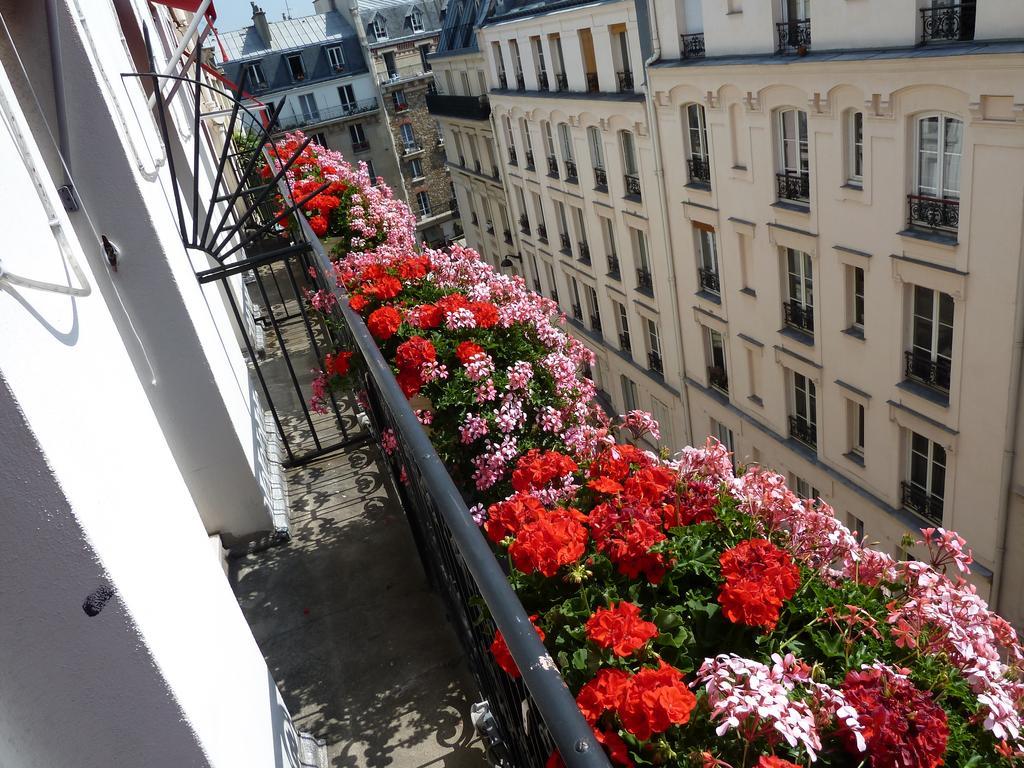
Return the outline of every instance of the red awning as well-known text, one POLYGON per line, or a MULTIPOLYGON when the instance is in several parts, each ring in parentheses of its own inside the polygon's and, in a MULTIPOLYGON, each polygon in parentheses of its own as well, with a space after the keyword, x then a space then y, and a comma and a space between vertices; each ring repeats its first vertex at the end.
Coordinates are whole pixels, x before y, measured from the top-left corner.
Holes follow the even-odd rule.
MULTIPOLYGON (((151 0, 152 2, 189 12, 196 13, 202 3, 202 0, 151 0)), ((212 23, 216 18, 216 12, 212 1, 208 7, 205 16, 212 23)))

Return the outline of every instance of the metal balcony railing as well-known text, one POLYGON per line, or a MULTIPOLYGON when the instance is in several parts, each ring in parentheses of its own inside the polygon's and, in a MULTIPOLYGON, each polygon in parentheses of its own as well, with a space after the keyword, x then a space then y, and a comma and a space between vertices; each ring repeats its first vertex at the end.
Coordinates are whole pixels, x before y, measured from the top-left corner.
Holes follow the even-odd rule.
POLYGON ((591 257, 589 245, 586 241, 578 241, 579 255, 578 260, 585 264, 590 265, 591 263, 591 257))
POLYGON ((513 244, 513 238, 512 233, 509 229, 505 229, 503 233, 503 239, 506 244, 513 244))
POLYGON ((571 241, 570 237, 568 233, 563 232, 559 234, 561 250, 566 253, 571 253, 571 241))
POLYGON ((537 234, 539 239, 547 243, 547 230, 545 224, 539 224, 537 227, 537 234))
POLYGON ((596 72, 589 72, 585 74, 586 86, 586 91, 589 93, 596 93, 600 91, 599 78, 596 72))
POLYGON ((809 173, 791 173, 785 172, 776 174, 777 196, 779 200, 788 200, 803 203, 809 203, 809 173))
POLYGON ((472 96, 446 95, 429 92, 426 96, 427 111, 432 115, 472 120, 488 120, 491 110, 488 95, 472 96))
POLYGON ((975 31, 976 2, 962 2, 958 4, 946 5, 920 9, 922 20, 922 27, 921 44, 937 41, 952 41, 973 40, 975 31))
POLYGON ((517 159, 518 161, 517 154, 515 148, 510 146, 508 150, 509 162, 510 166, 517 166, 518 164, 517 159))
POLYGON ((641 188, 640 179, 638 175, 624 174, 624 180, 625 188, 628 195, 639 197, 642 195, 641 188))
POLYGON ((608 255, 607 259, 608 267, 608 276, 617 280, 621 279, 620 264, 618 257, 615 255, 608 255))
MULTIPOLYGON (((423 147, 416 141, 403 143, 403 154, 408 155, 417 153, 423 151, 423 147)), ((477 172, 479 172, 479 163, 477 163, 477 172)))
POLYGON ((575 161, 571 160, 565 160, 565 173, 567 181, 576 182, 578 181, 578 173, 575 161))
POLYGON ((507 76, 505 72, 500 72, 498 76, 500 90, 507 90, 508 87, 507 76))
POLYGON ((663 374, 663 362, 659 352, 652 351, 648 353, 648 368, 652 371, 659 374, 663 374))
POLYGON ((549 91, 549 81, 547 73, 543 71, 538 73, 538 83, 540 91, 549 91))
POLYGON ((777 54, 784 54, 792 52, 802 53, 811 48, 811 22, 810 18, 777 23, 777 54))
POLYGON ((791 437, 810 448, 816 449, 817 445, 816 438, 817 438, 816 425, 805 418, 801 416, 789 416, 789 432, 791 437))
POLYGON ((566 73, 562 72, 563 73, 556 73, 555 77, 556 83, 556 90, 560 92, 568 91, 568 81, 566 73))
POLYGON ((795 301, 791 300, 783 303, 784 319, 786 325, 797 330, 808 334, 813 335, 814 331, 813 312, 813 307, 809 305, 805 305, 795 301))
POLYGON ((631 352, 631 340, 630 336, 628 332, 621 332, 619 335, 619 339, 620 349, 626 352, 631 352))
POLYGON ((557 159, 554 155, 550 155, 547 157, 548 173, 549 175, 555 178, 558 178, 559 174, 557 159))
POLYGON ((514 765, 543 765, 556 747, 569 768, 610 768, 610 763, 554 665, 536 663, 549 655, 459 491, 434 448, 361 317, 348 306, 345 291, 337 286, 333 264, 304 217, 298 216, 297 243, 307 245, 306 257, 314 287, 335 294, 339 344, 358 351, 365 360, 366 372, 362 377, 372 433, 378 441, 386 429, 395 434, 397 447, 388 463, 429 583, 442 596, 482 699, 487 701, 497 748, 514 765), (514 680, 497 668, 489 650, 496 629, 500 630, 523 677, 514 680))
POLYGON ((525 213, 520 215, 519 221, 522 233, 529 235, 531 232, 530 224, 528 216, 525 213))
POLYGON ((698 268, 698 275, 700 288, 705 291, 716 295, 720 295, 720 278, 716 271, 704 268, 698 268))
POLYGON ((571 311, 573 318, 578 321, 582 321, 583 317, 582 309, 580 305, 574 302, 571 306, 571 311))
POLYGON ((653 280, 651 272, 642 268, 637 268, 637 289, 643 292, 652 293, 653 291, 653 280))
POLYGON ((912 228, 926 228, 936 230, 946 230, 954 232, 959 228, 959 199, 939 198, 911 194, 907 196, 908 202, 908 225, 912 228))
POLYGON ((930 353, 916 349, 905 352, 905 365, 904 374, 906 378, 913 380, 944 392, 949 392, 951 377, 951 361, 944 357, 933 357, 930 353))
POLYGON ((684 59, 701 58, 705 56, 705 44, 704 33, 684 34, 680 36, 681 57, 684 59))
POLYGON ((632 92, 634 89, 634 80, 632 71, 626 70, 627 71, 617 72, 618 88, 619 92, 632 92))
POLYGON ((374 111, 378 109, 378 100, 374 97, 368 99, 352 102, 338 106, 318 109, 311 113, 302 115, 279 116, 278 125, 283 130, 288 130, 314 124, 342 120, 374 111))
POLYGON ((532 280, 532 284, 534 292, 539 295, 541 294, 541 281, 535 276, 532 280))
POLYGON ((526 162, 526 169, 531 170, 535 168, 534 154, 532 150, 526 150, 525 156, 526 162))
POLYGON ((597 188, 602 188, 606 191, 608 184, 607 173, 605 169, 601 167, 595 167, 594 169, 595 184, 597 188))
POLYGON ((728 381, 728 377, 724 367, 716 366, 708 366, 707 371, 708 381, 709 385, 725 394, 729 394, 728 381))
POLYGON ((596 333, 600 334, 602 330, 601 320, 599 314, 594 313, 590 315, 591 330, 596 333))
POLYGON ((711 177, 709 158, 695 155, 687 158, 687 165, 689 181, 692 184, 704 185, 710 187, 711 177))
POLYGON ((524 73, 520 71, 516 73, 516 77, 517 91, 525 91, 525 78, 524 73))
POLYGON ((943 522, 943 511, 944 503, 942 498, 912 483, 901 482, 902 497, 901 501, 903 506, 915 512, 931 522, 941 526, 943 522))

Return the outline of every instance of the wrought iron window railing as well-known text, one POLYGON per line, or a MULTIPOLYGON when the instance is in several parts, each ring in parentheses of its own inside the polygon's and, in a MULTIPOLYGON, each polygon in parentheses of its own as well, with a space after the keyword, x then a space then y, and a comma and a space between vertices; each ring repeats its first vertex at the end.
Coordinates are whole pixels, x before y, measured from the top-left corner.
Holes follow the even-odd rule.
POLYGON ((681 57, 684 59, 700 58, 705 56, 705 44, 704 33, 694 33, 692 34, 684 34, 680 36, 681 57))
POLYGON ((518 166, 518 160, 516 151, 514 147, 509 147, 508 153, 509 159, 509 164, 512 166, 518 166))
POLYGON ((726 394, 729 392, 728 383, 728 377, 724 368, 719 366, 709 366, 707 369, 708 382, 710 386, 726 394))
POLYGON ((599 78, 597 72, 587 72, 585 76, 586 86, 586 91, 589 93, 596 93, 600 91, 599 78))
POLYGON ((652 351, 648 353, 648 368, 652 371, 658 374, 663 374, 663 362, 660 353, 652 351))
POLYGON ((618 257, 615 255, 611 254, 607 256, 608 270, 608 276, 617 280, 621 279, 620 264, 618 257))
POLYGON ((531 232, 530 224, 528 216, 525 213, 520 215, 519 221, 522 233, 529 235, 531 232))
POLYGON ((642 193, 641 188, 640 179, 638 175, 624 174, 624 183, 627 194, 633 196, 640 197, 642 193))
POLYGON ((698 268, 699 285, 701 289, 707 292, 717 295, 720 293, 720 278, 716 271, 704 268, 698 268))
POLYGON ((781 200, 787 200, 805 203, 809 203, 809 172, 801 173, 776 173, 777 197, 781 200))
POLYGON ((559 174, 557 159, 554 155, 549 155, 547 158, 548 174, 553 177, 558 178, 559 174))
POLYGON ((777 23, 777 53, 782 54, 793 52, 803 52, 811 47, 811 20, 807 18, 785 22, 777 23))
POLYGON ((578 181, 578 173, 575 161, 571 160, 565 160, 565 173, 567 181, 575 182, 578 181))
POLYGON ((905 377, 933 388, 948 392, 950 387, 951 377, 951 361, 943 357, 932 357, 929 353, 918 350, 907 350, 905 354, 905 366, 904 373, 905 377))
POLYGON ((517 91, 525 91, 525 77, 523 72, 517 72, 516 77, 517 91))
POLYGON ((500 72, 498 76, 500 90, 507 90, 508 87, 507 76, 505 72, 500 72))
POLYGON ((792 300, 783 303, 784 319, 787 326, 810 335, 814 334, 813 307, 810 305, 805 305, 792 300))
POLYGON ((535 293, 541 296, 541 283, 538 277, 534 277, 532 281, 533 288, 535 293))
POLYGON ((653 291, 653 280, 651 272, 642 268, 637 268, 637 289, 643 292, 652 293, 653 291))
POLYGON ((578 241, 579 255, 579 261, 587 265, 591 264, 591 257, 589 245, 586 241, 578 241))
POLYGON ((601 167, 594 167, 595 184, 597 188, 607 190, 608 184, 607 171, 601 167))
POLYGON ((583 317, 582 307, 578 304, 574 303, 571 306, 571 311, 573 318, 578 321, 582 321, 583 317))
POLYGON ((526 162, 526 169, 531 170, 535 168, 534 154, 532 150, 526 150, 525 156, 526 162))
POLYGON ((902 505, 920 515, 931 522, 941 525, 943 521, 943 499, 912 483, 901 482, 902 495, 902 505))
POLYGON ((538 73, 538 81, 539 89, 543 91, 549 91, 549 82, 547 72, 542 71, 538 73))
POLYGON ((620 349, 626 352, 631 352, 631 340, 630 336, 628 332, 621 332, 619 335, 619 341, 620 349))
POLYGON ((596 314, 591 314, 590 317, 591 330, 596 333, 600 334, 602 330, 600 315, 596 314))
POLYGON ((563 92, 568 90, 568 83, 567 74, 563 72, 555 74, 556 86, 556 91, 563 92))
POLYGON ((559 234, 560 242, 560 246, 562 251, 566 253, 571 253, 571 241, 570 237, 568 233, 563 232, 559 234))
POLYGON ((547 230, 545 224, 539 224, 537 227, 537 234, 539 239, 547 243, 547 230))
POLYGON ((792 415, 789 418, 789 429, 790 437, 815 450, 817 446, 817 438, 816 425, 804 417, 800 416, 792 415))
POLYGON ((512 244, 513 240, 512 232, 508 229, 505 229, 503 233, 503 239, 506 244, 512 244))
POLYGON ((625 71, 617 72, 618 90, 621 92, 632 92, 634 89, 634 80, 632 71, 628 70, 625 71))
POLYGON ((288 130, 313 124, 345 119, 377 110, 379 101, 374 97, 362 100, 351 102, 334 107, 320 108, 308 114, 285 116, 279 118, 278 124, 281 130, 288 130))
POLYGON ((708 157, 694 155, 687 158, 687 166, 690 183, 709 186, 711 181, 710 162, 708 157))
POLYGON ((937 41, 952 41, 973 40, 975 31, 976 2, 962 2, 957 4, 944 5, 920 9, 922 20, 921 44, 937 41))
POLYGON ((936 198, 919 195, 909 194, 907 198, 908 202, 908 225, 912 228, 925 228, 937 230, 947 230, 955 232, 959 225, 959 199, 943 198, 936 198))

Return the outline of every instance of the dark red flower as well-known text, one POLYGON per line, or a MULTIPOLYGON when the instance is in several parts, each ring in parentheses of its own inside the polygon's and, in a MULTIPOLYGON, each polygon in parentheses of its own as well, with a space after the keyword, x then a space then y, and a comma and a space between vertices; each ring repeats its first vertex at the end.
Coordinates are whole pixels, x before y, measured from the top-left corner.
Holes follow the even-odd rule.
POLYGON ((334 355, 330 354, 326 354, 324 370, 328 375, 333 374, 339 376, 344 376, 348 373, 350 366, 350 360, 353 353, 349 351, 341 351, 334 355))
POLYGON ((401 315, 398 310, 390 306, 385 306, 376 310, 369 315, 367 322, 368 329, 375 338, 381 341, 389 339, 396 333, 401 322, 401 315))
POLYGON ((489 328, 497 324, 499 317, 497 308, 493 303, 487 302, 471 302, 468 307, 473 313, 477 327, 482 328, 489 328))
MULTIPOLYGON (((514 678, 519 678, 521 674, 509 650, 505 640, 500 631, 497 631, 490 647, 491 652, 499 666, 510 676, 514 678)), ((544 641, 546 636, 544 632, 536 623, 538 615, 531 615, 530 620, 541 640, 544 641)))
POLYGON ((725 616, 732 622, 769 630, 774 629, 783 603, 794 595, 799 585, 799 570, 788 553, 764 539, 749 539, 722 553, 720 557, 721 573, 724 580, 718 598, 725 616))
POLYGON ((597 609, 586 622, 585 627, 588 638, 597 645, 603 648, 609 648, 617 655, 623 657, 630 656, 658 634, 658 629, 654 623, 640 619, 640 608, 633 603, 622 601, 617 605, 597 609))
POLYGON ((719 500, 717 483, 711 480, 700 478, 696 478, 687 482, 684 492, 667 504, 664 509, 665 529, 694 524, 716 519, 717 514, 715 510, 719 500))
POLYGON ((484 353, 484 349, 480 346, 471 341, 462 341, 457 347, 455 353, 458 360, 464 365, 468 363, 475 355, 484 353))
POLYGON ((318 237, 322 237, 326 235, 328 231, 328 221, 323 215, 316 215, 309 218, 309 223, 314 233, 318 237))
POLYGON ((395 363, 399 369, 411 369, 418 372, 421 366, 427 362, 432 362, 436 360, 436 351, 431 341, 419 336, 414 336, 397 346, 395 357, 395 363))

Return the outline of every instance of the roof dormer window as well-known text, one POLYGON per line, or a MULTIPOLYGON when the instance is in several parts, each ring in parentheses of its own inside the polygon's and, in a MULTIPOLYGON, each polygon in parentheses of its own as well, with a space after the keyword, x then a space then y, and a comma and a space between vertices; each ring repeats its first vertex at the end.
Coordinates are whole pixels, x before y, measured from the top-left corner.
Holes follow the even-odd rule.
POLYGON ((422 16, 421 12, 418 10, 413 10, 408 18, 413 32, 419 32, 423 31, 422 16))
POLYGON ((287 56, 287 62, 291 76, 294 81, 302 81, 307 77, 301 55, 297 54, 287 56))
POLYGON ((374 34, 377 40, 383 40, 388 38, 388 34, 386 21, 382 16, 378 15, 373 19, 372 27, 374 34))
POLYGON ((342 72, 345 68, 345 61, 342 46, 331 46, 327 48, 327 54, 331 67, 337 72, 342 72))

